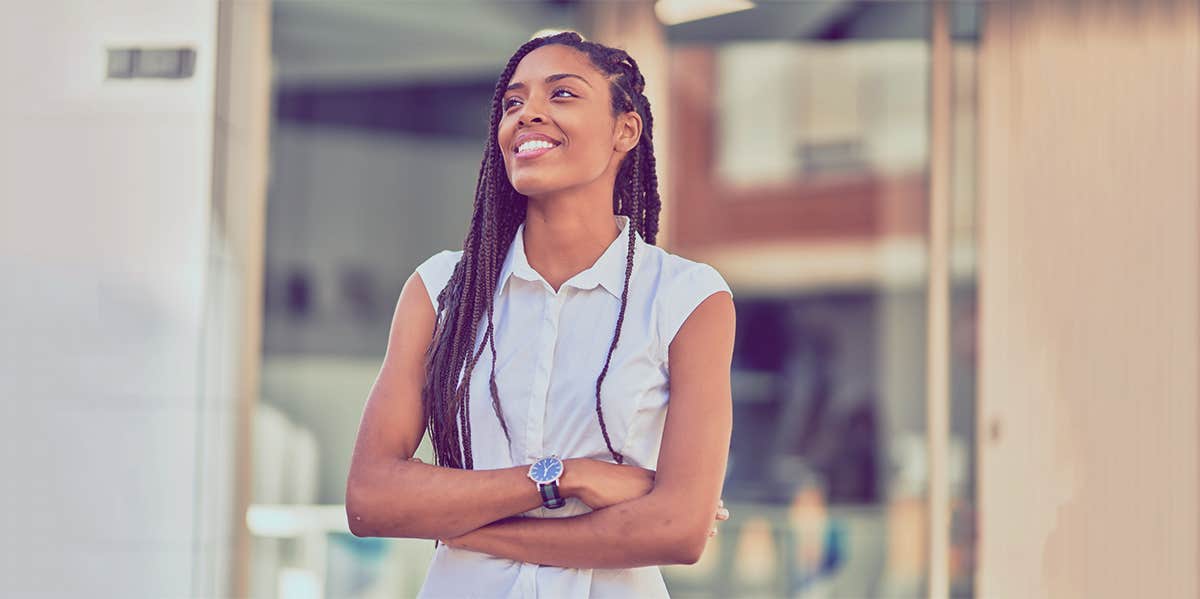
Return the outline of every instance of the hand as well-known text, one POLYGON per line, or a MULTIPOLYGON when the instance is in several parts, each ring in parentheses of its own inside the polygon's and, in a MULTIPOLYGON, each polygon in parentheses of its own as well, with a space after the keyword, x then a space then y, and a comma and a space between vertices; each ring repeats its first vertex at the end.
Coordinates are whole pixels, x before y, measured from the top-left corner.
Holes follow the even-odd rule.
POLYGON ((578 498, 593 510, 597 510, 646 495, 652 490, 654 484, 655 471, 626 464, 619 464, 588 458, 571 458, 564 460, 564 472, 560 481, 560 489, 565 496, 578 498))
MULTIPOLYGON (((719 521, 724 520, 728 520, 730 516, 729 510, 724 507, 723 499, 719 499, 718 508, 715 515, 715 519, 719 521)), ((709 536, 710 538, 716 536, 717 532, 717 528, 715 525, 710 529, 709 536)))

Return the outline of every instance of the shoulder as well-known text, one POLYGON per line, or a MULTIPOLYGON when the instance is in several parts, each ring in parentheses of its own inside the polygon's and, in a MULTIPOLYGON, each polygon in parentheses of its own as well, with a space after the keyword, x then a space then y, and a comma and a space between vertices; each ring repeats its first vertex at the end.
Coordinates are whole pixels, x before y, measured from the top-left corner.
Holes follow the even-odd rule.
POLYGON ((702 282, 717 282, 728 288, 722 275, 716 268, 707 263, 690 259, 654 245, 644 244, 645 252, 638 266, 639 271, 648 271, 641 275, 654 282, 656 293, 680 287, 687 287, 702 282))
POLYGON ((729 292, 729 287, 721 273, 714 267, 707 263, 693 260, 663 250, 663 263, 662 270, 664 282, 671 286, 688 288, 697 286, 720 287, 729 292))
POLYGON ((453 268, 457 263, 463 254, 463 250, 455 250, 445 249, 435 253, 428 257, 417 267, 417 271, 427 270, 433 268, 449 266, 453 268))
POLYGON ((685 258, 656 247, 651 260, 658 271, 655 304, 660 338, 664 348, 668 347, 683 324, 702 302, 716 293, 725 292, 732 298, 732 290, 722 274, 710 264, 685 258))
POLYGON ((438 307, 438 296, 449 281, 455 268, 462 257, 463 250, 454 250, 444 249, 426 258, 414 271, 419 274, 429 296, 436 314, 438 307))

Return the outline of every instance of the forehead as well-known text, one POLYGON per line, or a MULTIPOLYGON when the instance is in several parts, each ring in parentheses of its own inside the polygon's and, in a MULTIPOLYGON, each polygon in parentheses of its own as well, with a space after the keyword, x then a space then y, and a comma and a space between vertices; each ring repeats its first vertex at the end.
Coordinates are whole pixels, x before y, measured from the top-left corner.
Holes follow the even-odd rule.
POLYGON ((522 82, 528 84, 539 83, 548 75, 558 73, 573 73, 583 77, 594 86, 602 79, 601 73, 593 66, 586 54, 574 48, 558 44, 548 44, 532 51, 522 58, 510 79, 510 83, 522 82))

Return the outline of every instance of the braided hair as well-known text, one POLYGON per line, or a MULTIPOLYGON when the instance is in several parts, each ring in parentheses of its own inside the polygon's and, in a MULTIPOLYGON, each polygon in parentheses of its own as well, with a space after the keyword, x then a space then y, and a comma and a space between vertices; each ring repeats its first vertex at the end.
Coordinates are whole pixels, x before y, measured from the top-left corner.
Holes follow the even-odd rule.
POLYGON ((596 382, 596 412, 602 434, 615 462, 623 463, 623 456, 613 449, 602 412, 600 391, 619 338, 627 304, 636 232, 652 245, 656 240, 660 202, 652 139, 652 115, 644 92, 645 81, 636 62, 625 51, 586 40, 576 32, 568 31, 527 41, 513 54, 497 81, 491 107, 489 133, 485 145, 475 195, 474 209, 462 256, 439 296, 434 337, 425 357, 426 380, 422 390, 423 411, 433 445, 436 465, 473 470, 469 410, 471 373, 486 347, 492 355, 489 385, 493 409, 509 442, 511 437, 501 409, 495 377, 496 352, 494 339, 493 300, 502 264, 520 224, 524 222, 528 198, 515 190, 508 179, 497 137, 502 111, 502 97, 519 62, 530 52, 545 45, 556 44, 572 47, 586 54, 594 66, 609 79, 612 116, 636 110, 643 120, 642 134, 636 146, 624 157, 617 173, 613 196, 613 214, 628 216, 628 250, 620 310, 606 361, 596 382), (486 315, 487 327, 478 349, 471 351, 481 319, 486 315))

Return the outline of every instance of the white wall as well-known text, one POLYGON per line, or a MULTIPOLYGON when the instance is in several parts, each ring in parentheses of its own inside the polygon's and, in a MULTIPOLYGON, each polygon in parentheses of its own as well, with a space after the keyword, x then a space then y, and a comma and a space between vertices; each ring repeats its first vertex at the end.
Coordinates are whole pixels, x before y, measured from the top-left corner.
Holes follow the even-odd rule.
POLYGON ((0 508, 0 595, 12 597, 156 597, 215 596, 228 562, 232 446, 223 442, 231 427, 238 320, 230 310, 239 294, 237 257, 210 240, 217 2, 197 0, 111 0, 104 2, 51 0, 13 4, 0 22, 0 70, 6 77, 0 100, 0 276, 0 470, 5 481, 0 508), (195 76, 182 80, 103 80, 107 45, 180 45, 197 50, 195 76))

